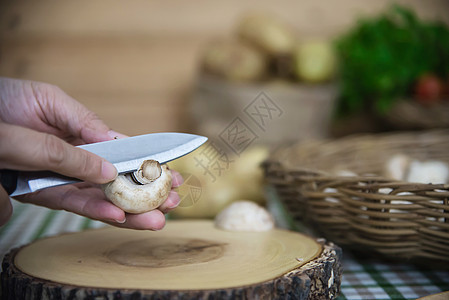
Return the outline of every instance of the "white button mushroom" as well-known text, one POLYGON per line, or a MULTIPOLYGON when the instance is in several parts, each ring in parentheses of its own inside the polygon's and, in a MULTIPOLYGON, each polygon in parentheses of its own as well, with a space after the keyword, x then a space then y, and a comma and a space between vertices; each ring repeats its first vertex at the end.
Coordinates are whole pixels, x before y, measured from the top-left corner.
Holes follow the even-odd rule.
POLYGON ((172 181, 171 173, 166 165, 160 165, 156 160, 146 160, 141 165, 138 170, 131 174, 120 175, 113 181, 102 186, 106 196, 112 203, 129 213, 143 213, 157 208, 166 200, 171 189, 172 181))
POLYGON ((440 161, 433 160, 423 161, 413 160, 410 164, 408 173, 406 178, 408 182, 420 183, 429 184, 443 184, 448 182, 449 174, 449 168, 444 162, 440 161))
POLYGON ((404 154, 396 154, 389 159, 385 167, 385 175, 389 178, 400 181, 405 180, 407 172, 408 172, 410 163, 412 159, 408 156, 404 154))
POLYGON ((270 230, 274 228, 274 220, 270 213, 264 208, 251 201, 238 201, 231 204, 217 215, 215 219, 215 226, 220 229, 232 231, 253 231, 257 232, 270 230))

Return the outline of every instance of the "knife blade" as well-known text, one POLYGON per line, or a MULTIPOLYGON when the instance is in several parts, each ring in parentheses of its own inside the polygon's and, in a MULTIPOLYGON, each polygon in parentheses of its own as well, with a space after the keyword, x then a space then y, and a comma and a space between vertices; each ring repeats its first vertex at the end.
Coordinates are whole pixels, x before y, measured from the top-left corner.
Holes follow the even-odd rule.
MULTIPOLYGON (((153 159, 163 164, 183 156, 193 151, 207 141, 207 137, 191 134, 170 132, 149 134, 102 142, 76 146, 91 152, 111 162, 116 168, 119 174, 129 173, 136 170, 144 160, 153 159)), ((79 182, 80 180, 72 178, 48 171, 20 171, 4 170, 1 175, 1 182, 5 187, 11 197, 33 192, 46 188, 79 182)))

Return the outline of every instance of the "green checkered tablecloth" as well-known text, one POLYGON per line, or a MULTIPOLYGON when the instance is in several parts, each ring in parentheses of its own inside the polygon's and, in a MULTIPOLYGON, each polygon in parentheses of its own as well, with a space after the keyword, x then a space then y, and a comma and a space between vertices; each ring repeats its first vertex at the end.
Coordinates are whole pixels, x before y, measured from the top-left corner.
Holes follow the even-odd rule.
MULTIPOLYGON (((425 269, 407 264, 390 264, 374 258, 364 259, 354 256, 343 250, 344 255, 343 264, 344 269, 341 288, 341 294, 338 299, 413 299, 449 290, 449 270, 425 269)), ((14 209, 13 217, 7 224, 0 228, 0 254, 1 260, 10 249, 33 241, 42 237, 54 235, 65 232, 73 232, 105 226, 103 223, 91 220, 63 211, 55 211, 44 208, 13 201, 14 209)))
POLYGON ((424 269, 408 264, 393 264, 373 259, 362 259, 354 257, 344 251, 343 268, 344 268, 341 289, 342 293, 338 299, 415 299, 449 290, 449 270, 424 269))

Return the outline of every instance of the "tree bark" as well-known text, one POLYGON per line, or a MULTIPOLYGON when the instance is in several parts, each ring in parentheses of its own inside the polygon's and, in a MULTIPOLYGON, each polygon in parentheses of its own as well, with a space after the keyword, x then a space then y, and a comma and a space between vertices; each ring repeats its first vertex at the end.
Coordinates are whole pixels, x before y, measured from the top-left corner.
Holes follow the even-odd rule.
MULTIPOLYGON (((30 252, 24 251, 31 245, 36 245, 36 242, 14 250, 7 254, 3 261, 1 277, 1 298, 10 300, 27 299, 128 299, 136 300, 145 299, 332 299, 339 296, 342 270, 341 261, 342 253, 340 247, 322 240, 315 240, 297 233, 275 230, 270 236, 286 235, 305 243, 312 241, 318 245, 320 250, 307 261, 303 261, 298 257, 296 262, 298 266, 282 274, 260 282, 231 286, 224 282, 222 287, 216 287, 207 282, 192 282, 192 289, 178 288, 175 281, 172 288, 167 289, 147 288, 105 287, 105 283, 100 282, 97 287, 95 282, 86 286, 64 282, 67 279, 57 280, 50 280, 37 276, 30 275, 30 273, 41 272, 41 267, 33 271, 34 263, 29 264, 30 253, 39 253, 35 248, 30 252)), ((110 266, 117 264, 117 272, 123 272, 121 268, 131 272, 121 274, 123 280, 117 282, 118 287, 136 269, 143 274, 172 272, 171 277, 182 276, 182 268, 186 268, 191 277, 201 276, 201 267, 213 266, 221 260, 225 261, 228 254, 246 250, 230 245, 221 252, 215 241, 207 244, 210 240, 206 237, 202 242, 196 241, 187 245, 177 241, 176 247, 161 239, 165 247, 163 252, 158 252, 158 240, 149 248, 137 246, 145 243, 138 239, 134 245, 127 243, 127 247, 114 247, 93 266, 83 265, 86 269, 87 277, 91 271, 103 275, 111 275, 110 266), (149 260, 141 257, 138 248, 145 250, 146 255, 153 257, 149 260), (155 256, 161 255, 160 263, 156 264, 155 256), (184 257, 191 255, 192 261, 186 262, 184 257), (98 270, 104 262, 106 271, 98 270), (177 251, 172 251, 174 246, 177 251)), ((57 243, 66 239, 75 240, 80 236, 88 243, 93 242, 82 232, 43 239, 44 243, 50 241, 55 253, 59 253, 57 243)), ((219 268, 213 267, 212 271, 208 271, 212 277, 223 275, 219 273, 226 273, 228 268, 235 269, 235 277, 246 269, 239 270, 239 265, 245 262, 219 268)), ((127 237, 131 231, 115 229, 113 231, 100 229, 88 231, 97 239, 99 234, 107 236, 110 231, 114 237, 117 233, 124 233, 127 237)), ((59 267, 52 270, 56 274, 55 278, 69 272, 73 266, 68 263, 69 268, 59 267)), ((257 233, 243 233, 244 240, 262 237, 266 238, 266 235, 257 233)), ((179 233, 179 228, 189 229, 189 223, 177 223, 180 227, 174 231, 175 235, 186 236, 184 232, 179 233)), ((207 227, 204 231, 212 231, 215 237, 221 232, 211 228, 209 222, 198 225, 207 227)), ((265 271, 268 275, 277 273, 270 271, 270 261, 260 261, 259 265, 268 265, 265 271)), ((223 231, 224 238, 220 238, 225 244, 232 240, 232 235, 223 231), (226 235, 230 236, 231 240, 227 240, 226 235)), ((290 254, 280 252, 278 265, 290 254)), ((51 260, 56 259, 49 249, 45 249, 51 260)), ((38 255, 30 260, 46 260, 42 255, 38 255)), ((77 269, 75 268, 71 276, 76 280, 77 269)), ((151 236, 150 240, 155 241, 153 233, 145 233, 151 236)), ((64 251, 61 255, 65 257, 71 251, 64 251)), ((45 264, 51 269, 51 261, 45 264)), ((257 272, 261 272, 259 266, 255 266, 257 272)), ((164 228, 159 235, 164 236, 164 228)), ((93 275, 94 280, 101 275, 93 275)), ((172 239, 170 230, 167 235, 172 239)), ((273 255, 273 259, 277 260, 277 255, 273 255)), ((239 236, 241 233, 231 233, 239 236)), ((102 248, 99 252, 105 253, 102 248)), ((302 258, 304 253, 299 253, 302 258)), ((198 236, 204 237, 204 233, 198 236)))

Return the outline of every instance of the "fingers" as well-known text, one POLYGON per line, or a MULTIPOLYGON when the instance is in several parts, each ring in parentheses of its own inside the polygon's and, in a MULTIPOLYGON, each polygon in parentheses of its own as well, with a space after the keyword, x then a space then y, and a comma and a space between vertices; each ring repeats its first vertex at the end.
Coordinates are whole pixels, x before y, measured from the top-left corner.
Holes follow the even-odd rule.
POLYGON ((99 188, 91 187, 80 189, 74 185, 67 185, 58 187, 46 189, 30 194, 18 197, 18 201, 44 206, 53 209, 69 211, 89 218, 106 222, 119 224, 125 222, 125 212, 105 199, 103 192, 99 188))
POLYGON ((180 204, 180 198, 178 194, 174 191, 170 191, 168 197, 164 202, 164 203, 159 206, 158 208, 161 212, 166 213, 175 208, 180 204))
POLYGON ((11 202, 9 197, 5 190, 0 186, 0 226, 4 225, 10 218, 12 214, 13 210, 11 202))
MULTIPOLYGON (((167 198, 158 208, 162 213, 166 213, 175 208, 180 204, 180 198, 177 192, 173 191, 170 191, 168 196, 167 198)), ((170 170, 172 174, 172 188, 180 187, 183 183, 183 177, 178 172, 174 170, 170 170)))
POLYGON ((154 230, 152 231, 160 230, 164 227, 166 222, 164 214, 159 210, 156 209, 145 213, 139 214, 126 214, 126 220, 123 224, 113 223, 108 223, 117 227, 134 229, 143 230, 154 230))
POLYGON ((44 190, 34 193, 18 197, 19 201, 45 206, 49 208, 69 211, 92 219, 101 221, 117 227, 144 230, 159 230, 163 228, 165 224, 165 215, 159 210, 155 210, 141 214, 127 214, 122 210, 114 205, 105 198, 103 193, 99 188, 91 186, 91 187, 84 186, 81 190, 75 185, 68 185, 44 190))
POLYGON ((81 139, 86 143, 91 143, 105 141, 117 138, 122 138, 127 136, 111 130, 96 114, 88 109, 83 105, 69 96, 59 88, 55 86, 47 84, 32 82, 31 84, 35 95, 44 95, 47 97, 36 98, 41 104, 45 118, 51 125, 71 134, 73 137, 81 139))
POLYGON ((109 133, 110 129, 96 114, 89 110, 83 105, 69 96, 62 90, 56 86, 44 83, 36 82, 29 82, 29 87, 32 91, 36 101, 39 105, 41 111, 42 119, 50 125, 59 129, 64 132, 70 133, 74 137, 79 138, 88 143, 104 141, 114 139, 109 133))
POLYGON ((34 129, 39 131, 54 134, 62 138, 80 139, 85 143, 90 143, 110 140, 116 137, 123 137, 124 135, 114 132, 94 113, 88 109, 82 104, 71 97, 58 87, 50 84, 32 81, 21 80, 6 78, 0 78, 0 89, 2 100, 0 103, 0 116, 6 123, 15 124, 34 129))
POLYGON ((172 175, 172 187, 175 188, 181 186, 183 184, 184 180, 180 173, 174 170, 170 170, 172 175))
POLYGON ((3 123, 0 123, 0 168, 6 168, 22 170, 50 170, 68 176, 100 184, 108 182, 116 178, 118 172, 112 164, 94 154, 79 148, 74 147, 53 135, 37 132, 30 129, 3 123))

